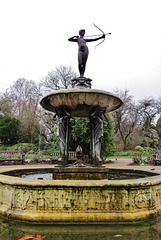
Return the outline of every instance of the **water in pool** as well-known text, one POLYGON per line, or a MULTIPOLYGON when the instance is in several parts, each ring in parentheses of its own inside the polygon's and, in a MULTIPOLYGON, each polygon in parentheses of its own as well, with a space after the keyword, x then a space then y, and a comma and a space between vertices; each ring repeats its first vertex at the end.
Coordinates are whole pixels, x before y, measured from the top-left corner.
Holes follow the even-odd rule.
POLYGON ((12 222, 2 223, 1 219, 0 228, 0 240, 11 240, 26 239, 43 240, 41 239, 48 240, 113 240, 117 239, 124 240, 161 240, 161 221, 159 220, 155 222, 150 226, 146 226, 144 222, 144 224, 131 225, 127 224, 111 224, 113 225, 107 224, 94 224, 96 225, 89 224, 83 225, 85 224, 80 224, 74 225, 70 224, 66 225, 61 224, 49 225, 41 224, 43 225, 27 224, 15 222, 13 224, 12 222))

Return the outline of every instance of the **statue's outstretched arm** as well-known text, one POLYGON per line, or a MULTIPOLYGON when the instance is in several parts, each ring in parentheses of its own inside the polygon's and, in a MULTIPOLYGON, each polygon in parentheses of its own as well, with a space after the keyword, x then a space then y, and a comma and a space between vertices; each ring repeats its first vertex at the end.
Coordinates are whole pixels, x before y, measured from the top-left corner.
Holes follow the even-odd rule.
POLYGON ((105 38, 105 34, 101 35, 103 36, 97 38, 91 39, 85 39, 86 42, 90 42, 99 40, 103 38, 104 39, 105 38))

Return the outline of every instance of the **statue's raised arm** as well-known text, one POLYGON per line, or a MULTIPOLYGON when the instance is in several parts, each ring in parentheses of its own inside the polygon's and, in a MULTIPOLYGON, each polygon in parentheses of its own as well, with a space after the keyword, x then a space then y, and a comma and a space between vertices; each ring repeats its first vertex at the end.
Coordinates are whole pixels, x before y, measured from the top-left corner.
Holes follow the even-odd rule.
POLYGON ((86 44, 86 42, 91 42, 99 40, 103 38, 105 38, 105 34, 102 34, 100 37, 89 39, 84 38, 85 32, 85 30, 83 29, 79 31, 79 36, 74 36, 68 39, 69 41, 73 42, 77 42, 78 44, 78 66, 80 74, 80 77, 83 77, 84 75, 85 70, 86 66, 86 62, 88 57, 88 52, 89 54, 88 48, 86 44))
POLYGON ((79 37, 80 36, 74 36, 70 38, 69 37, 68 41, 74 42, 78 42, 77 41, 79 37))

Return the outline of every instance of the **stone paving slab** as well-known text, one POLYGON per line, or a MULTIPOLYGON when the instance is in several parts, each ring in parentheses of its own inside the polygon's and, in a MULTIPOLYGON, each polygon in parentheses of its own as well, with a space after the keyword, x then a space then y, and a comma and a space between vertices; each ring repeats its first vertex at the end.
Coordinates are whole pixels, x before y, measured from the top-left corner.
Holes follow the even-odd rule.
MULTIPOLYGON (((161 170, 161 165, 140 165, 142 166, 137 165, 133 165, 133 163, 132 159, 125 159, 122 158, 118 159, 109 159, 106 164, 102 165, 104 166, 108 168, 108 167, 117 168, 128 168, 137 169, 135 168, 144 169, 148 169, 161 170)), ((36 164, 28 165, 30 164, 26 164, 24 165, 1 165, 0 167, 0 171, 2 168, 2 170, 7 168, 8 169, 12 169, 16 168, 20 169, 31 168, 38 168, 36 167, 43 168, 47 168, 51 167, 52 168, 57 165, 51 164, 36 164)))

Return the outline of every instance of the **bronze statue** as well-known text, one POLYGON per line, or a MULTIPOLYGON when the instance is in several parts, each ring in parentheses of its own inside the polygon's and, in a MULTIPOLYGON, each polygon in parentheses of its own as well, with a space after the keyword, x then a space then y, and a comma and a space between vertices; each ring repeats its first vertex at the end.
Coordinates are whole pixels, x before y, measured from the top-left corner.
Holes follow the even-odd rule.
POLYGON ((85 32, 85 30, 83 29, 79 31, 79 36, 74 36, 68 39, 69 41, 73 42, 77 42, 78 44, 78 66, 80 74, 80 77, 83 77, 84 75, 85 70, 86 66, 86 62, 88 57, 88 48, 86 44, 86 42, 91 42, 99 40, 103 38, 104 40, 105 38, 105 34, 101 34, 103 35, 100 37, 99 37, 92 39, 88 39, 84 38, 85 32))

